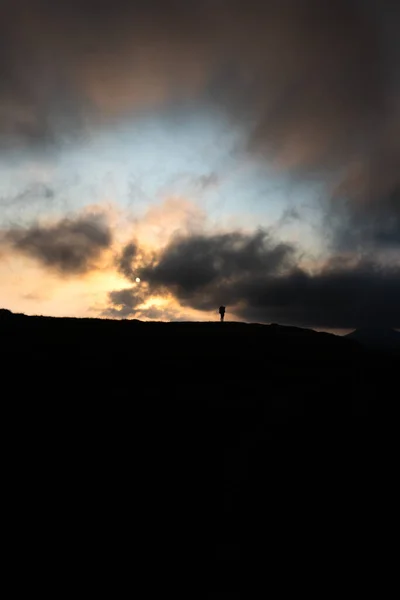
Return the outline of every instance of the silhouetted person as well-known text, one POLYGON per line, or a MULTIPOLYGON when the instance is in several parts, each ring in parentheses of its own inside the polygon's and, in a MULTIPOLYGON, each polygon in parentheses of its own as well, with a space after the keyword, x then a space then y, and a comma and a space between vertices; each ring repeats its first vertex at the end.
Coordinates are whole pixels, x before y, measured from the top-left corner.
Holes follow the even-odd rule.
POLYGON ((225 311, 225 306, 220 306, 219 311, 221 323, 222 322, 224 321, 225 311))

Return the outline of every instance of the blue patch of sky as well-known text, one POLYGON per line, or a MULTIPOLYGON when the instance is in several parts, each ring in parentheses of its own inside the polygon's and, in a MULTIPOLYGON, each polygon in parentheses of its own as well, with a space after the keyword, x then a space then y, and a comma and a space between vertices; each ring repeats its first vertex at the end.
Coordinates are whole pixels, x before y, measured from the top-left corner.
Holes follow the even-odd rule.
POLYGON ((11 163, 7 161, 0 162, 0 203, 3 223, 15 221, 23 223, 44 216, 59 215, 79 211, 85 206, 109 200, 140 215, 151 205, 174 195, 195 201, 205 210, 212 224, 221 225, 235 217, 244 216, 249 224, 267 227, 279 221, 284 211, 293 206, 298 207, 301 217, 296 224, 297 230, 304 228, 303 238, 310 237, 317 243, 319 186, 292 182, 283 175, 277 175, 265 164, 253 160, 245 150, 246 140, 245 132, 236 128, 218 112, 182 109, 143 116, 120 122, 66 146, 61 146, 40 159, 31 151, 20 155, 11 163))

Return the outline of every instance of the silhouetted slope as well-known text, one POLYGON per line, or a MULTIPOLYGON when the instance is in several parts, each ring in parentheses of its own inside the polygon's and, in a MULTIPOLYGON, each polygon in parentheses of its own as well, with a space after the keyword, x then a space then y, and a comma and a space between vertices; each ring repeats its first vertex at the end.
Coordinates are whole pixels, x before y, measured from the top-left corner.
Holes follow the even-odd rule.
POLYGON ((371 348, 390 350, 400 350, 400 333, 391 329, 367 328, 362 328, 354 331, 347 335, 347 339, 351 339, 371 348))
MULTIPOLYGON (((183 554, 200 553, 221 574, 232 562, 273 564, 288 553, 304 554, 304 544, 346 535, 352 552, 361 557, 368 533, 364 527, 371 511, 367 501, 371 475, 369 413, 390 409, 391 389, 397 378, 397 357, 372 351, 349 339, 297 328, 236 323, 152 323, 82 319, 62 319, 9 315, 0 321, 0 355, 3 383, 3 415, 13 459, 24 466, 29 489, 41 489, 62 504, 63 527, 73 530, 80 523, 95 538, 100 535, 101 514, 96 512, 100 498, 117 498, 119 507, 129 502, 138 520, 150 523, 153 546, 172 539, 183 554)), ((125 530, 118 511, 114 510, 115 526, 125 530)), ((178 561, 178 553, 168 544, 166 553, 178 561)))

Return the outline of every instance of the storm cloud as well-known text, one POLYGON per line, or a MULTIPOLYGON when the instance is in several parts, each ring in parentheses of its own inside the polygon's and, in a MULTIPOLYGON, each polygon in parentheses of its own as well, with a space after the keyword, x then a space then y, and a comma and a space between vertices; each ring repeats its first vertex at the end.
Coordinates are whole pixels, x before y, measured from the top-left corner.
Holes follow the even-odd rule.
MULTIPOLYGON (((189 102, 224 110, 236 124, 247 131, 249 152, 277 168, 300 177, 321 177, 327 184, 326 196, 332 200, 326 211, 357 232, 357 243, 399 243, 399 203, 390 199, 397 197, 400 184, 400 37, 400 6, 392 0, 338 0, 329 3, 318 0, 206 0, 197 3, 184 0, 118 0, 114 2, 29 0, 4 0, 0 24, 0 148, 51 147, 75 136, 90 136, 92 129, 101 127, 110 119, 130 117, 134 111, 148 111, 189 102), (370 230, 374 221, 377 234, 370 230)), ((339 231, 335 242, 344 240, 339 231)))
POLYGON ((111 231, 102 215, 94 214, 89 214, 71 219, 65 218, 52 225, 33 225, 29 227, 10 229, 2 234, 3 243, 9 245, 13 251, 17 252, 36 260, 45 267, 52 269, 64 275, 74 275, 86 273, 94 268, 96 261, 106 249, 110 247, 112 240, 111 231))
POLYGON ((0 92, 0 128, 4 136, 46 143, 72 133, 85 132, 87 124, 100 123, 105 116, 127 114, 135 108, 146 109, 194 98, 223 108, 250 127, 249 146, 255 151, 265 152, 279 167, 312 170, 327 170, 355 158, 380 160, 383 152, 392 152, 393 125, 398 126, 398 69, 399 53, 398 30, 400 10, 392 0, 360 2, 356 0, 340 0, 330 3, 317 0, 248 0, 207 0, 195 3, 184 0, 118 0, 114 2, 29 0, 5 0, 0 28, 0 62, 3 74, 0 92))
POLYGON ((117 267, 120 272, 128 279, 132 279, 136 277, 134 273, 133 266, 133 262, 137 254, 137 246, 135 243, 131 243, 124 247, 122 253, 117 259, 117 267))
MULTIPOLYGON (((381 327, 398 328, 400 324, 400 268, 383 268, 372 261, 360 261, 355 264, 333 267, 328 265, 314 275, 297 268, 283 277, 264 278, 249 282, 241 282, 232 290, 233 294, 243 302, 243 306, 236 313, 247 320, 271 321, 308 327, 335 328, 381 327)), ((228 285, 226 292, 228 296, 231 291, 228 285)))
POLYGON ((227 281, 233 280, 238 277, 246 278, 260 272, 265 273, 278 272, 290 264, 294 250, 292 246, 282 243, 275 244, 270 238, 268 232, 261 230, 249 235, 239 232, 234 232, 211 235, 197 235, 174 238, 160 254, 154 263, 138 269, 140 278, 148 283, 151 288, 163 288, 174 289, 180 300, 195 294, 197 289, 216 288, 222 280, 227 281))
MULTIPOLYGON (((151 262, 137 268, 144 285, 140 293, 147 296, 171 294, 183 306, 205 311, 215 310, 220 304, 227 305, 230 312, 246 320, 271 321, 309 327, 334 328, 354 328, 364 326, 400 327, 400 266, 382 266, 371 258, 366 257, 352 258, 340 256, 330 260, 311 272, 300 266, 298 254, 292 245, 275 242, 265 230, 249 234, 234 232, 224 234, 188 236, 173 239, 151 262)), ((113 303, 126 307, 126 314, 134 314, 138 291, 133 289, 128 292, 119 292, 117 297, 109 296, 113 303)))
MULTIPOLYGON (((285 319, 304 324, 313 322, 307 307, 312 306, 316 316, 313 325, 350 326, 367 319, 396 321, 398 267, 381 264, 374 253, 389 251, 399 254, 400 235, 400 5, 393 0, 338 0, 329 3, 318 0, 205 0, 197 3, 184 0, 117 0, 113 3, 89 0, 3 0, 0 24, 0 151, 5 158, 20 150, 40 153, 141 115, 190 107, 194 120, 201 110, 223 116, 244 135, 239 151, 275 172, 287 174, 290 181, 323 182, 322 202, 331 254, 353 253, 352 263, 327 263, 309 273, 299 266, 297 252, 290 244, 272 242, 264 233, 244 236, 238 233, 215 236, 192 236, 173 240, 150 260, 134 263, 136 246, 127 247, 118 268, 129 280, 139 274, 152 293, 170 290, 181 303, 205 309, 218 303, 235 304, 245 318, 285 319), (362 305, 362 293, 369 298, 369 308, 355 308, 362 305), (327 302, 337 285, 336 304, 327 302)), ((109 243, 109 231, 101 227, 95 239, 63 220, 59 237, 55 227, 12 231, 8 238, 15 248, 64 273, 83 272, 109 243)), ((205 186, 215 183, 204 179, 205 186)))
POLYGON ((333 233, 334 247, 345 251, 358 250, 375 251, 380 249, 399 252, 400 246, 400 182, 393 181, 391 185, 387 185, 387 189, 379 199, 379 201, 369 195, 367 189, 363 197, 359 196, 357 202, 349 202, 348 197, 344 196, 337 198, 334 204, 330 208, 327 219, 327 231, 333 233))
POLYGON ((144 302, 143 296, 138 293, 138 290, 134 288, 125 288, 125 289, 113 291, 109 293, 109 301, 111 306, 103 312, 103 316, 114 318, 126 318, 136 313, 138 306, 144 302))

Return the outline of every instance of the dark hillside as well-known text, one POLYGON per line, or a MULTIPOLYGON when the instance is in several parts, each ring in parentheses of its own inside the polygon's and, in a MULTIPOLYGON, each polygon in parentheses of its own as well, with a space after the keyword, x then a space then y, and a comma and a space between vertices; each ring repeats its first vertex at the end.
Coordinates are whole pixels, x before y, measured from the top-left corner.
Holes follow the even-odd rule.
POLYGON ((351 522, 351 531, 363 540, 364 498, 367 489, 374 443, 369 424, 371 413, 389 404, 397 373, 397 356, 372 351, 349 339, 297 328, 236 323, 153 323, 31 317, 2 313, 0 324, 4 422, 13 458, 18 457, 32 488, 49 487, 61 503, 78 492, 91 507, 89 523, 97 511, 96 496, 139 504, 161 537, 173 535, 192 552, 200 552, 220 570, 239 560, 250 564, 283 550, 288 534, 294 552, 305 536, 333 535, 351 522), (259 534, 267 518, 268 541, 259 534))

